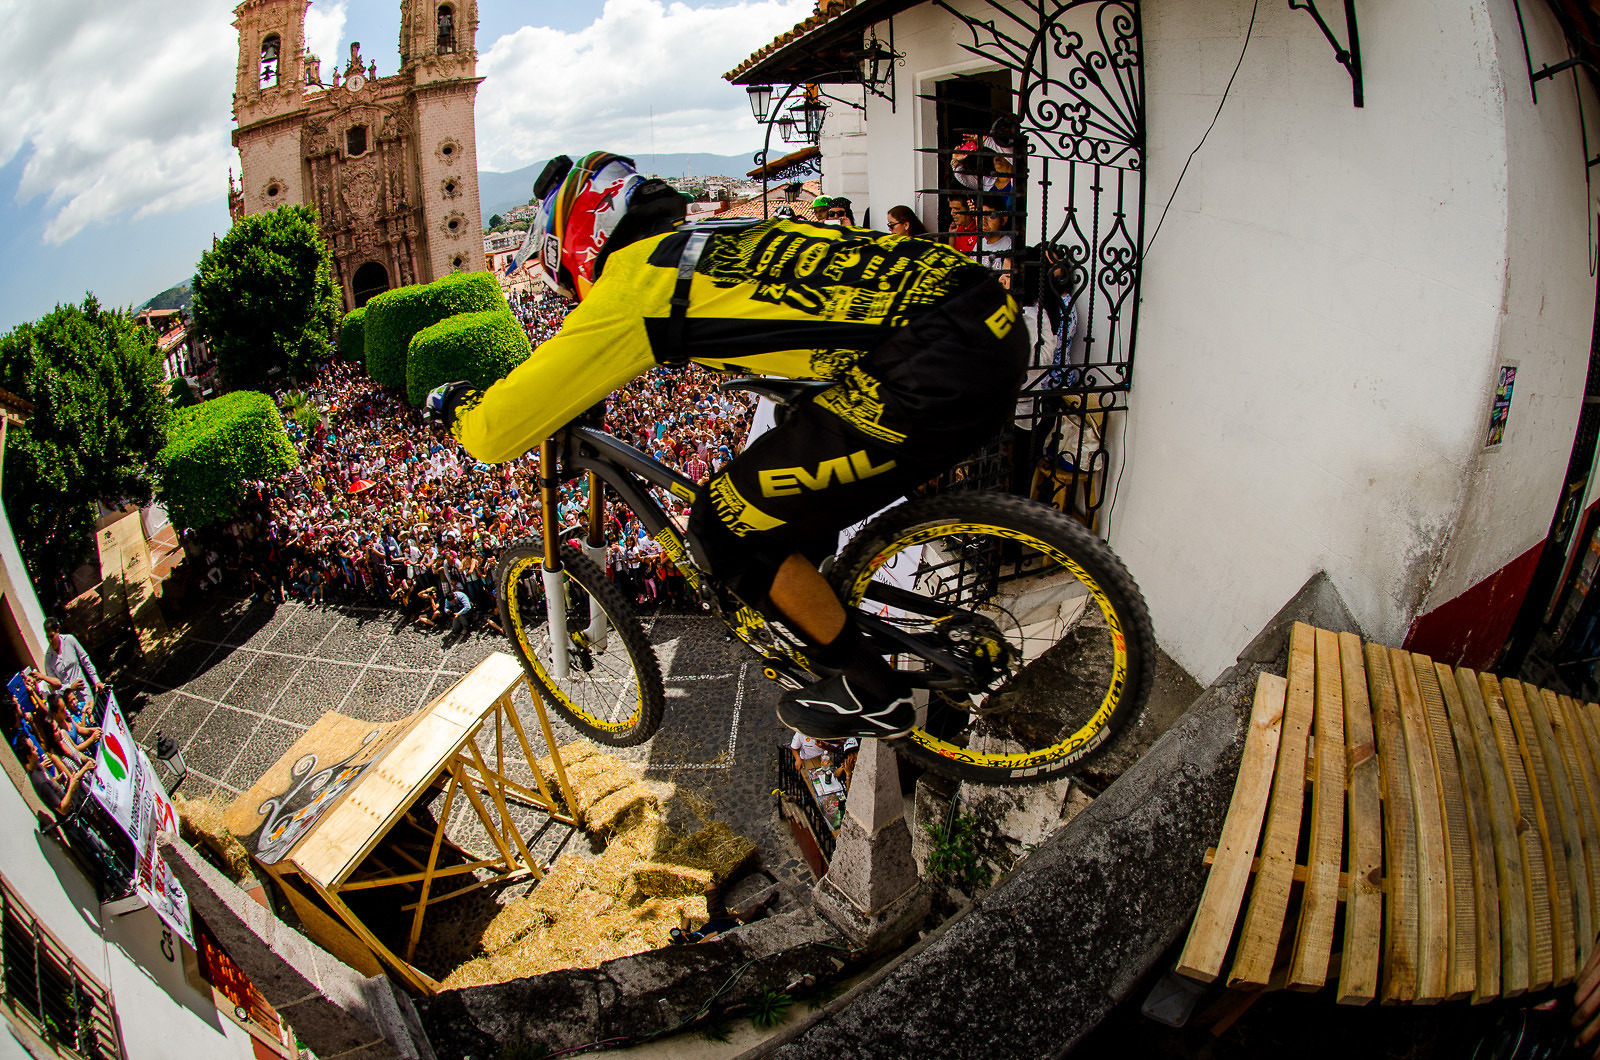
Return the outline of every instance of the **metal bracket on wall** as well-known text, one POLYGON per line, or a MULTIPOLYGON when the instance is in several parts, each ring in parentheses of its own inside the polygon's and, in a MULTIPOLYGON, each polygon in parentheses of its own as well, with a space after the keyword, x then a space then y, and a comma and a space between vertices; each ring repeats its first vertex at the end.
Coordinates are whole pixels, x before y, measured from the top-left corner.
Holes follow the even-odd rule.
POLYGON ((1317 7, 1314 0, 1288 0, 1289 10, 1303 10, 1308 11, 1325 37, 1334 48, 1336 61, 1346 68, 1352 80, 1354 107, 1364 108, 1364 90, 1357 22, 1353 0, 1344 0, 1345 19, 1349 40, 1348 48, 1340 42, 1317 7))

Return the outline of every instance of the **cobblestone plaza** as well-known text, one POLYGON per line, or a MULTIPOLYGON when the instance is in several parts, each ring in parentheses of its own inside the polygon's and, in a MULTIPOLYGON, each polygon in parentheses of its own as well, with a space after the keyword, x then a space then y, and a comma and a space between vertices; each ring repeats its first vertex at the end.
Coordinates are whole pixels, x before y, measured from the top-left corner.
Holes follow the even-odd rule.
MULTIPOLYGON (((152 755, 158 732, 177 740, 190 772, 181 789, 184 796, 232 799, 249 787, 329 710, 370 722, 396 721, 434 700, 492 651, 511 649, 507 640, 484 631, 453 638, 402 624, 395 612, 366 607, 224 600, 216 601, 195 619, 190 633, 156 670, 118 689, 134 733, 152 755)), ((773 714, 778 690, 761 677, 757 661, 742 646, 725 641, 720 624, 706 617, 668 614, 646 617, 646 627, 660 659, 668 695, 663 724, 653 739, 635 748, 605 750, 644 769, 647 780, 675 784, 681 796, 758 844, 766 867, 792 888, 811 878, 773 798, 778 748, 790 735, 773 714)), ((515 699, 536 754, 545 753, 526 687, 515 699)), ((550 716, 558 745, 579 738, 553 711, 550 716)), ((536 855, 554 855, 565 841, 564 835, 535 845, 536 855)), ((508 769, 526 769, 524 762, 508 758, 508 769)))

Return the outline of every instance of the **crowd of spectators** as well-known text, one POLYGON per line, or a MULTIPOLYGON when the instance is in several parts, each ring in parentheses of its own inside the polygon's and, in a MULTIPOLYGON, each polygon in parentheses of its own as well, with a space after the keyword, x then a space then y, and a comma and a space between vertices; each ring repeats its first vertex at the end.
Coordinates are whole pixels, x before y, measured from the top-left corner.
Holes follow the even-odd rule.
POLYGON ((43 669, 24 668, 20 676, 20 691, 1 693, 5 704, 0 725, 44 802, 57 812, 65 812, 73 802, 84 777, 93 764, 101 733, 100 725, 106 688, 83 646, 73 636, 61 632, 54 618, 45 620, 47 647, 43 669))
POLYGON ((509 302, 513 314, 526 331, 530 344, 534 347, 554 336, 560 329, 571 304, 545 292, 532 293, 518 290, 510 293, 509 302))
MULTIPOLYGON (((377 386, 355 365, 338 361, 325 367, 303 392, 323 414, 309 431, 287 423, 301 466, 275 481, 250 483, 239 516, 194 540, 205 585, 231 582, 256 598, 365 601, 391 605, 419 626, 463 632, 482 619, 498 632, 494 581, 499 554, 514 539, 542 532, 536 453, 494 466, 475 461, 440 425, 427 423, 397 395, 377 386)), ((752 408, 743 395, 723 394, 712 374, 690 366, 652 371, 615 392, 606 402, 605 425, 609 431, 701 484, 723 466, 744 443, 752 408)), ((631 600, 648 607, 689 607, 684 581, 634 515, 612 501, 607 516, 607 572, 631 600)), ((562 485, 556 515, 564 536, 580 532, 587 510, 587 482, 581 479, 562 485)), ((558 329, 559 302, 522 306, 528 327, 558 329)), ((658 500, 680 524, 688 515, 683 502, 658 490, 658 500)))

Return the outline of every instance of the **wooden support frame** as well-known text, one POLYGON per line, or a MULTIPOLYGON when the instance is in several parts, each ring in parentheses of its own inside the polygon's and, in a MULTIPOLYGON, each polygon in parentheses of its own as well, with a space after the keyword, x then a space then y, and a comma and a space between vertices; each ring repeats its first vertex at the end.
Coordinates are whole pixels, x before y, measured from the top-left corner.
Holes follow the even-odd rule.
POLYGON ((513 815, 513 803, 541 812, 550 820, 577 827, 580 821, 567 807, 576 806, 542 698, 528 686, 566 806, 557 799, 532 750, 512 697, 528 681, 520 663, 503 653, 494 653, 406 724, 278 862, 262 866, 281 882, 292 875, 318 896, 359 943, 410 988, 422 994, 436 993, 440 984, 412 965, 429 909, 481 887, 543 877, 543 871, 513 815), (389 948, 345 901, 348 895, 399 886, 413 892, 399 909, 410 914, 403 957, 389 948), (454 811, 465 802, 492 845, 493 853, 476 853, 458 846, 447 837, 454 811), (505 732, 511 729, 537 785, 537 790, 506 777, 505 732), (437 821, 425 826, 412 811, 425 795, 443 788, 443 801, 437 821), (440 893, 437 885, 465 877, 465 885, 440 893), (466 860, 441 865, 442 851, 466 860), (390 833, 401 826, 408 828, 405 838, 390 833))

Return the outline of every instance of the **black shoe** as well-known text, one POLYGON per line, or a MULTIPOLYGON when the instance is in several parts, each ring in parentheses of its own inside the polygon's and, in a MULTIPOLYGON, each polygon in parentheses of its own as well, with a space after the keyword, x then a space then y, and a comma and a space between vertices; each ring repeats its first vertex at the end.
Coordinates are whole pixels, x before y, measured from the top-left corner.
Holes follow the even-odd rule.
POLYGON ((814 739, 872 738, 888 739, 905 735, 915 724, 915 710, 910 696, 903 696, 888 702, 861 701, 844 676, 840 674, 801 689, 788 691, 781 698, 777 708, 778 718, 790 728, 814 739))

